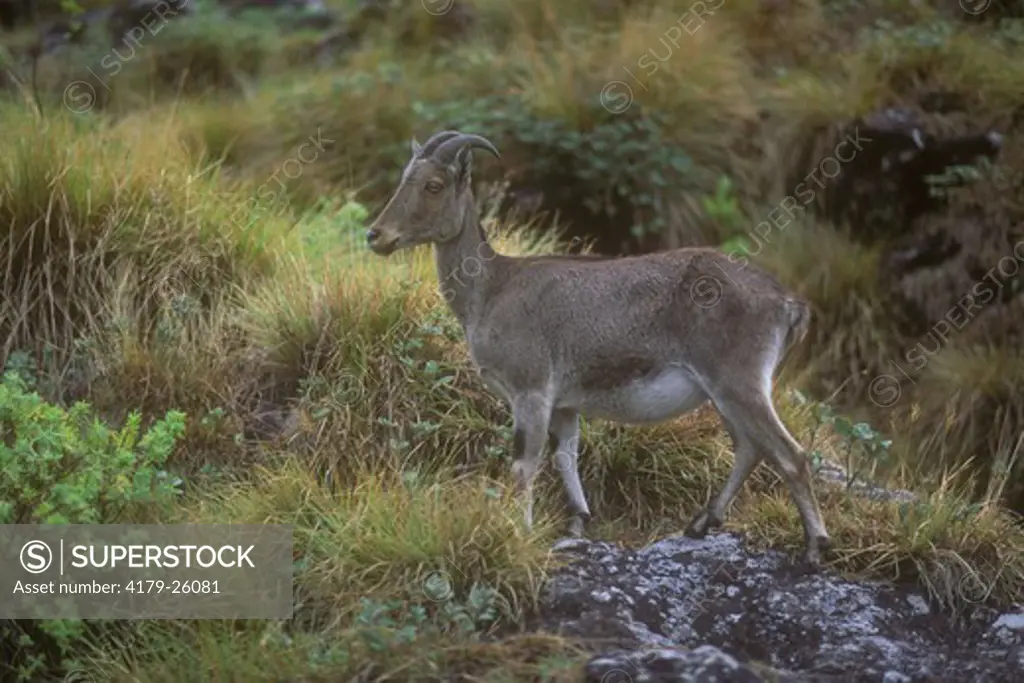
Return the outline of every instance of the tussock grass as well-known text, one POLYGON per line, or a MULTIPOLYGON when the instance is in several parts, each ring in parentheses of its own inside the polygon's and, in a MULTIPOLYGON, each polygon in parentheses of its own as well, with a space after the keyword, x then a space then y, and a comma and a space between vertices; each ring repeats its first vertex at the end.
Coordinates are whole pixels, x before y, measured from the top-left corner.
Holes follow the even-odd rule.
MULTIPOLYGON (((844 574, 885 580, 912 581, 920 584, 939 607, 961 615, 977 604, 1009 605, 1019 600, 1024 590, 1024 542, 1019 519, 994 503, 975 504, 965 492, 948 481, 916 502, 880 502, 850 496, 838 488, 817 486, 824 520, 835 542, 834 557, 828 565, 844 574)), ((798 514, 783 493, 744 499, 727 525, 743 533, 758 546, 797 550, 803 543, 798 514)))
POLYGON ((1024 86, 1024 69, 1016 64, 1005 70, 984 69, 983 65, 1005 57, 1009 49, 1006 43, 990 40, 989 29, 939 20, 907 30, 904 35, 911 41, 900 42, 899 49, 894 49, 902 35, 880 35, 870 41, 869 48, 852 57, 852 61, 863 60, 864 66, 874 70, 877 85, 888 89, 887 96, 894 97, 901 92, 905 96, 931 88, 942 88, 968 97, 968 107, 996 119, 1010 113, 1017 107, 1012 95, 1024 86), (944 40, 929 39, 929 33, 944 40))
POLYGON ((153 322, 156 307, 184 295, 205 306, 243 280, 268 273, 272 262, 270 251, 281 244, 280 224, 265 222, 244 233, 228 220, 227 195, 183 152, 174 129, 143 130, 84 124, 65 116, 43 122, 10 107, 6 116, 11 134, 4 139, 0 169, 0 218, 4 275, 2 341, 5 355, 17 348, 49 349, 67 355, 78 330, 100 328, 115 315, 119 297, 131 295, 131 306, 144 331, 153 322))
POLYGON ((447 600, 449 595, 434 596, 426 582, 432 572, 441 572, 452 585, 447 591, 464 595, 475 582, 486 582, 499 591, 513 613, 531 604, 537 581, 544 568, 552 535, 548 523, 540 518, 535 535, 525 535, 521 529, 521 512, 509 493, 491 489, 485 480, 426 473, 415 478, 384 469, 349 473, 355 484, 333 493, 316 480, 304 463, 290 460, 259 472, 254 481, 207 494, 182 513, 189 524, 225 520, 231 523, 295 524, 295 544, 306 565, 298 578, 299 604, 312 615, 322 611, 338 616, 358 606, 361 597, 447 600))
POLYGON ((195 416, 186 439, 195 454, 223 447, 229 429, 205 429, 198 424, 209 411, 228 409, 237 429, 243 421, 235 407, 252 404, 260 378, 235 330, 238 291, 272 274, 277 255, 286 252, 290 238, 287 222, 274 215, 248 228, 231 217, 245 196, 221 186, 214 172, 197 164, 179 142, 179 132, 169 121, 158 127, 90 122, 61 115, 42 121, 9 106, 7 121, 12 134, 4 139, 0 178, 0 256, 4 269, 0 310, 0 342, 5 360, 16 352, 27 355, 44 378, 43 388, 49 396, 68 401, 87 399, 115 422, 140 407, 149 417, 177 407, 195 416))
MULTIPOLYGON (((102 643, 94 658, 111 681, 414 680, 458 674, 478 681, 575 680, 581 649, 553 635, 517 635, 553 562, 547 552, 563 521, 561 482, 551 465, 539 477, 536 534, 525 534, 509 488, 509 411, 481 383, 469 364, 461 331, 441 302, 429 248, 378 258, 364 249, 365 214, 346 201, 375 207, 393 188, 413 134, 424 140, 423 113, 445 102, 468 105, 497 92, 516 99, 527 116, 585 134, 605 119, 599 93, 613 79, 629 84, 635 99, 624 119, 656 113, 669 117, 663 142, 683 149, 694 167, 665 209, 688 224, 663 238, 666 244, 718 239, 752 230, 836 144, 844 122, 943 85, 965 96, 979 125, 1009 125, 1024 82, 1009 45, 965 24, 940 24, 938 10, 873 0, 845 14, 815 0, 779 5, 729 1, 694 34, 667 41, 680 12, 650 2, 612 3, 477 0, 478 31, 459 43, 440 42, 440 29, 414 6, 329 68, 313 71, 295 57, 309 47, 309 35, 269 41, 270 28, 214 23, 169 28, 111 81, 113 93, 88 116, 55 115, 54 97, 77 72, 70 58, 47 57, 40 83, 51 98, 44 121, 13 104, 3 105, 8 134, 0 144, 0 358, 26 351, 45 372, 53 400, 88 399, 113 420, 135 408, 150 417, 178 407, 188 413, 188 433, 171 466, 188 483, 179 507, 162 521, 294 523, 298 564, 296 617, 285 623, 147 623, 129 643, 102 643), (269 201, 254 208, 253 195, 317 131, 334 142, 269 201), (498 619, 469 633, 454 626, 444 606, 468 603, 473 584, 494 589, 498 619), (727 231, 710 220, 702 200, 729 177, 738 206, 727 231), (897 26, 869 36, 859 15, 884 11, 897 26), (366 615, 378 607, 393 623, 368 625, 366 615), (917 33, 898 34, 899 24, 914 21, 917 33)), ((918 385, 892 410, 871 415, 895 433, 897 463, 857 463, 920 495, 918 503, 879 502, 819 483, 821 506, 836 545, 832 566, 846 575, 916 582, 955 614, 979 602, 1000 606, 1024 600, 1024 530, 998 501, 1014 490, 1020 455, 1019 362, 993 331, 931 357, 918 385)), ((879 274, 883 245, 867 247, 803 214, 752 257, 813 303, 813 332, 792 355, 776 391, 782 419, 807 444, 814 418, 785 397, 789 385, 864 405, 871 379, 910 346, 898 333, 879 274)), ((594 420, 582 424, 581 476, 596 519, 590 535, 633 544, 678 531, 729 476, 733 448, 713 410, 654 427, 620 427, 594 420)), ((753 545, 798 553, 804 543, 798 515, 780 478, 764 464, 753 475, 726 520, 753 545)), ((564 250, 553 232, 536 234, 496 220, 498 196, 482 201, 498 250, 515 254, 564 250)), ((487 179, 536 164, 523 140, 506 140, 501 163, 480 160, 476 175, 487 179)), ((1017 194, 989 192, 989 216, 1015 216, 1017 194)), ((845 444, 835 436, 814 442, 824 456, 843 462, 845 444)))
MULTIPOLYGON (((257 77, 283 69, 309 52, 308 38, 304 42, 302 34, 282 38, 279 24, 255 16, 243 21, 230 20, 220 7, 204 3, 190 9, 197 11, 195 16, 181 20, 165 12, 171 20, 165 21, 160 13, 150 14, 139 28, 147 29, 141 37, 112 44, 104 21, 88 26, 81 44, 64 44, 57 50, 42 55, 37 63, 35 88, 24 96, 39 95, 45 111, 57 113, 67 106, 80 114, 92 115, 98 112, 119 114, 154 105, 163 106, 183 98, 201 98, 222 93, 245 94, 257 77)), ((31 85, 32 64, 27 54, 15 61, 17 77, 31 85)), ((22 49, 39 39, 38 31, 25 33, 22 49)))
POLYGON ((1020 478, 1024 446, 1019 428, 1023 408, 1016 388, 1024 377, 1024 365, 1018 355, 992 346, 969 348, 962 344, 953 344, 928 359, 914 388, 920 402, 898 404, 898 419, 905 421, 907 462, 916 462, 918 471, 940 467, 961 470, 963 480, 984 500, 1019 500, 1022 493, 1020 478))
POLYGON ((239 683, 256 680, 298 680, 321 683, 362 676, 370 680, 442 680, 447 676, 456 675, 489 683, 506 683, 523 680, 540 680, 562 683, 578 680, 579 670, 587 655, 579 645, 553 635, 541 634, 511 635, 499 641, 483 642, 458 642, 449 637, 425 637, 408 646, 395 649, 386 660, 349 656, 344 648, 348 641, 359 638, 355 633, 334 633, 321 637, 274 638, 274 632, 249 631, 205 624, 186 634, 168 628, 166 633, 153 635, 147 643, 156 655, 146 663, 97 662, 98 670, 117 683, 167 683, 184 680, 201 680, 222 683, 239 683))
POLYGON ((373 626, 352 619, 366 610, 365 600, 384 606, 396 600, 405 605, 419 605, 433 619, 447 607, 466 601, 474 585, 487 585, 495 590, 494 612, 514 621, 533 607, 541 580, 550 564, 549 547, 553 536, 551 524, 541 516, 533 534, 523 533, 520 509, 508 491, 498 491, 480 478, 429 476, 418 479, 379 469, 360 473, 354 486, 333 493, 314 478, 303 462, 288 458, 256 474, 251 482, 231 484, 201 494, 171 522, 264 523, 295 525, 296 554, 303 559, 296 575, 296 618, 286 625, 216 622, 185 628, 175 624, 146 627, 134 645, 139 661, 110 661, 100 665, 115 680, 162 680, 172 662, 178 680, 254 680, 274 676, 351 677, 366 670, 414 677, 428 670, 442 671, 451 666, 497 668, 504 657, 518 652, 521 667, 530 667, 529 657, 570 651, 569 644, 547 635, 492 644, 452 631, 450 624, 435 633, 420 624, 425 633, 413 642, 396 642, 384 655, 373 648, 373 626))
POLYGON ((802 0, 790 3, 765 3, 754 0, 739 0, 724 3, 716 16, 707 18, 709 22, 724 20, 729 21, 741 35, 752 57, 766 67, 805 62, 823 55, 825 44, 824 35, 830 31, 821 2, 817 0, 802 0))

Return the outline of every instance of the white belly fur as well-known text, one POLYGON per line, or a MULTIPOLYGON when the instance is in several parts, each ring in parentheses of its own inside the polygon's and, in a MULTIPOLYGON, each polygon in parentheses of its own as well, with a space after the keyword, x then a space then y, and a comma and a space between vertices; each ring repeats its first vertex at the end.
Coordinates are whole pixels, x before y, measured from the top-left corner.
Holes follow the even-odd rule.
POLYGON ((695 409, 707 400, 707 396, 687 372, 676 366, 664 370, 658 374, 636 380, 618 389, 584 396, 579 407, 580 412, 587 416, 627 423, 648 423, 665 421, 695 409))

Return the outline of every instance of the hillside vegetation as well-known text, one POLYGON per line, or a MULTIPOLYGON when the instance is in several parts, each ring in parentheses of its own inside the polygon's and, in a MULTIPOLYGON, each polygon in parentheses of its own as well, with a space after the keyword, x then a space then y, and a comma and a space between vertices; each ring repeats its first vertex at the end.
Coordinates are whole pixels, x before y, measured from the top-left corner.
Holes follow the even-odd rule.
MULTIPOLYGON (((484 224, 500 252, 524 254, 591 248, 616 254, 709 243, 761 264, 812 302, 815 322, 776 388, 780 410, 817 465, 834 460, 856 476, 918 493, 914 503, 857 497, 843 486, 816 485, 834 545, 829 567, 846 574, 920 583, 953 616, 982 601, 1001 607, 1024 601, 1024 432, 1023 277, 1024 247, 1024 7, 1015 2, 957 3, 878 0, 705 0, 687 8, 648 0, 461 0, 396 3, 382 20, 383 2, 329 2, 335 24, 311 28, 296 11, 257 9, 230 15, 212 1, 191 0, 191 12, 113 52, 104 30, 53 49, 39 49, 37 26, 5 33, 0 166, 0 405, 0 523, 275 523, 295 525, 295 617, 286 621, 0 621, 0 671, 4 680, 37 681, 87 670, 97 681, 577 680, 584 644, 526 628, 563 522, 561 486, 549 467, 541 472, 540 522, 527 534, 509 484, 510 414, 471 371, 461 330, 440 296, 429 249, 377 258, 364 247, 367 221, 389 197, 415 138, 449 128, 484 134, 503 152, 474 166, 484 224), (914 127, 925 141, 912 155, 902 146, 914 127), (128 485, 116 476, 120 469, 148 474, 128 485)), ((580 470, 594 516, 589 535, 636 544, 679 530, 729 475, 732 445, 712 409, 659 426, 625 428, 595 420, 583 423, 580 470)), ((800 520, 780 478, 765 465, 753 474, 725 523, 753 546, 801 551, 800 520)), ((63 9, 73 22, 103 2, 63 9)))

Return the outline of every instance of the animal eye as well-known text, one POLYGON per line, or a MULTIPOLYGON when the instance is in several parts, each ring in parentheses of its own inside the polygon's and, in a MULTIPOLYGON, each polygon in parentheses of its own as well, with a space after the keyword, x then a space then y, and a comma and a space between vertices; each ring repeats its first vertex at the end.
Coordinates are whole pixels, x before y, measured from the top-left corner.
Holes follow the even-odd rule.
POLYGON ((439 181, 435 180, 431 180, 426 184, 426 188, 428 192, 435 193, 440 192, 444 185, 439 181))

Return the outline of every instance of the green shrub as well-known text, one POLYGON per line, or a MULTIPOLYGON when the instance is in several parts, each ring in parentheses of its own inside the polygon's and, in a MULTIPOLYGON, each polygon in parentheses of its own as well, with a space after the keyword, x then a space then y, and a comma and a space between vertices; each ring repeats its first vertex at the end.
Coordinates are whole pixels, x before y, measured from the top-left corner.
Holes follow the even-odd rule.
POLYGON ((141 415, 132 412, 123 428, 114 431, 91 415, 91 407, 81 401, 68 410, 45 402, 39 394, 30 391, 24 379, 14 372, 8 372, 0 385, 0 470, 0 524, 92 524, 117 523, 134 506, 167 502, 177 494, 176 482, 161 468, 184 429, 184 415, 173 411, 157 422, 139 439, 141 415))
MULTIPOLYGON (((46 402, 30 386, 32 380, 8 370, 0 384, 0 524, 98 524, 122 522, 144 507, 158 507, 178 495, 176 483, 162 467, 184 429, 184 414, 171 411, 140 438, 140 415, 134 412, 120 430, 111 429, 92 415, 89 404, 80 401, 69 410, 46 402)), ((73 671, 78 663, 70 656, 82 642, 107 624, 62 619, 0 623, 0 649, 14 653, 0 670, 0 679, 20 681, 37 680, 48 670, 73 671)))
POLYGON ((531 172, 541 186, 564 184, 569 179, 576 184, 585 208, 593 214, 613 216, 621 212, 632 212, 634 219, 629 231, 636 239, 665 228, 665 209, 673 193, 686 187, 693 164, 689 155, 670 141, 665 132, 672 124, 656 112, 613 114, 596 97, 588 103, 586 121, 573 122, 539 118, 519 94, 500 94, 467 102, 435 103, 415 102, 412 109, 433 130, 454 129, 486 135, 499 144, 510 143, 528 154, 531 172), (561 179, 557 184, 549 179, 561 179))
MULTIPOLYGON (((244 21, 230 18, 219 6, 199 4, 194 17, 169 23, 164 35, 150 39, 153 47, 152 54, 146 53, 145 59, 124 61, 131 68, 141 67, 146 82, 164 87, 167 94, 177 94, 182 90, 188 94, 198 94, 208 89, 229 92, 242 91, 246 80, 259 76, 271 60, 279 36, 269 18, 248 16, 244 21)), ((140 53, 149 46, 144 45, 138 49, 140 53)))

